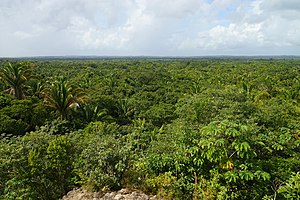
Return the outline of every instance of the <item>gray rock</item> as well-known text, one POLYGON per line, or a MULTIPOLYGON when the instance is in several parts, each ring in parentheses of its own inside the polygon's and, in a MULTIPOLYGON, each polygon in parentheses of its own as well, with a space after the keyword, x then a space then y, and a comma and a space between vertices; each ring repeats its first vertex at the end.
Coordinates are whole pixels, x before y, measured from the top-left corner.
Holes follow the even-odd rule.
POLYGON ((71 191, 68 194, 62 198, 62 200, 160 200, 156 196, 152 196, 150 197, 140 191, 133 190, 127 189, 122 189, 116 192, 109 192, 104 194, 103 192, 88 192, 87 190, 83 189, 75 189, 71 191))
POLYGON ((124 200, 125 199, 123 195, 121 194, 117 194, 114 198, 114 200, 124 200))

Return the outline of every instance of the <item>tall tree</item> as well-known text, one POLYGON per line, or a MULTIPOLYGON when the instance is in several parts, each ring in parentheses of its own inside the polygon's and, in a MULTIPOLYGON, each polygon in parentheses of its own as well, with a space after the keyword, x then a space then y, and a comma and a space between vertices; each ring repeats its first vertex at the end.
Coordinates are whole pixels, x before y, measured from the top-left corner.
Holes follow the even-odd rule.
POLYGON ((51 84, 50 87, 46 88, 44 92, 44 98, 46 106, 52 108, 58 112, 62 120, 67 119, 68 113, 69 110, 73 107, 78 107, 87 100, 87 96, 85 94, 81 89, 73 87, 69 83, 64 77, 60 77, 59 79, 51 84))
POLYGON ((15 96, 19 100, 24 98, 24 86, 27 80, 30 78, 33 66, 33 64, 26 62, 25 63, 21 62, 23 63, 19 63, 13 64, 9 63, 3 67, 3 68, 0 72, 0 79, 6 83, 10 88, 8 89, 9 93, 15 96))

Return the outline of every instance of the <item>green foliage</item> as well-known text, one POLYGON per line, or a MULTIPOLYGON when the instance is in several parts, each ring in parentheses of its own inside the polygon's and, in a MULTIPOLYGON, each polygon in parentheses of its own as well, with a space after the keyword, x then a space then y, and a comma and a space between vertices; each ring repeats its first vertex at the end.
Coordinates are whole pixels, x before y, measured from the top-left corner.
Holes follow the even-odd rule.
POLYGON ((289 178, 285 184, 278 189, 278 193, 284 197, 286 199, 299 199, 300 197, 300 173, 298 172, 296 173, 295 173, 289 178))
POLYGON ((147 177, 146 182, 145 180, 146 189, 153 193, 157 194, 159 198, 160 197, 161 197, 165 199, 173 199, 175 198, 176 186, 175 187, 176 181, 176 177, 172 176, 171 172, 167 172, 156 176, 154 176, 154 178, 147 177))
POLYGON ((28 62, 22 62, 20 63, 15 63, 13 64, 9 63, 3 67, 3 68, 0 72, 0 80, 2 80, 10 87, 9 89, 9 93, 15 96, 15 98, 19 99, 19 100, 24 98, 24 85, 30 76, 34 65, 28 62))
POLYGON ((12 99, 10 96, 4 95, 0 95, 0 109, 1 109, 9 105, 11 104, 9 103, 13 100, 12 99))
POLYGON ((297 199, 300 159, 299 149, 300 141, 300 92, 300 74, 298 68, 299 60, 213 59, 148 59, 61 60, 38 60, 31 62, 0 62, 2 80, 0 84, 0 132, 1 136, 0 145, 0 199, 59 199, 66 192, 74 187, 85 187, 95 190, 109 189, 113 190, 122 187, 134 188, 146 191, 167 199, 297 199), (18 89, 12 85, 13 73, 17 75, 15 80, 18 85, 18 89), (9 89, 16 98, 3 94, 9 89))
POLYGON ((260 194, 261 185, 267 184, 271 177, 269 173, 264 171, 261 165, 254 165, 251 163, 256 163, 260 160, 257 160, 258 155, 254 146, 251 146, 257 142, 252 140, 256 134, 254 129, 252 127, 233 123, 226 120, 221 122, 212 122, 207 126, 202 128, 200 138, 198 144, 200 149, 199 151, 200 155, 203 160, 202 170, 203 170, 201 174, 207 174, 213 170, 218 169, 218 172, 222 178, 219 184, 223 185, 223 180, 227 185, 226 190, 229 191, 237 197, 235 198, 257 198, 260 194), (243 189, 248 191, 251 184, 251 194, 244 193, 243 189))
POLYGON ((107 113, 110 112, 106 109, 101 109, 98 106, 90 104, 85 104, 87 105, 80 106, 79 108, 75 109, 76 114, 75 112, 73 119, 78 120, 80 124, 89 124, 90 122, 101 121, 106 121, 110 122, 114 121, 114 118, 107 113))
POLYGON ((124 143, 121 139, 117 139, 111 135, 104 135, 100 133, 93 133, 96 135, 90 135, 87 137, 93 137, 93 139, 88 141, 85 148, 83 150, 76 161, 76 172, 81 179, 81 184, 90 189, 96 190, 103 189, 118 189, 122 186, 122 182, 124 177, 124 173, 127 168, 129 159, 129 154, 128 149, 124 143))
POLYGON ((72 145, 69 141, 68 137, 64 136, 56 136, 43 132, 32 132, 21 138, 11 138, 9 143, 6 143, 8 139, 2 138, 1 143, 0 155, 1 165, 0 195, 1 199, 57 199, 60 197, 73 186, 72 179, 71 180, 73 158, 72 157, 73 152, 72 145))
POLYGON ((174 115, 175 107, 175 106, 171 104, 161 103, 162 104, 154 105, 148 109, 144 115, 143 118, 145 118, 152 122, 154 125, 159 126, 160 126, 169 122, 173 119, 174 119, 176 115, 174 115))
POLYGON ((47 113, 42 104, 37 98, 33 97, 29 99, 19 100, 12 100, 6 103, 7 104, 0 109, 0 117, 2 122, 0 125, 0 133, 5 133, 15 135, 24 135, 28 131, 33 131, 44 124, 48 117, 47 113))
POLYGON ((63 135, 72 131, 73 130, 72 125, 69 121, 57 119, 55 119, 49 122, 46 122, 44 126, 40 127, 40 131, 51 134, 55 135, 60 134, 58 135, 63 135))
POLYGON ((73 87, 69 85, 68 81, 65 78, 61 77, 58 80, 51 84, 51 86, 45 90, 44 95, 45 102, 46 106, 51 108, 58 112, 62 120, 67 119, 68 113, 69 110, 74 107, 79 107, 81 103, 85 102, 86 98, 85 94, 80 90, 73 87))
POLYGON ((21 120, 13 119, 11 117, 2 114, 1 116, 0 114, 0 122, 1 120, 0 129, 0 133, 4 133, 14 135, 23 135, 25 132, 27 127, 26 123, 22 122, 21 120))
POLYGON ((232 192, 230 188, 225 185, 222 184, 222 175, 217 172, 219 171, 215 170, 211 170, 213 171, 210 171, 211 176, 210 179, 207 179, 202 176, 198 177, 199 182, 195 183, 195 187, 194 196, 197 199, 221 199, 219 200, 228 199, 237 199, 237 195, 233 192, 232 192))

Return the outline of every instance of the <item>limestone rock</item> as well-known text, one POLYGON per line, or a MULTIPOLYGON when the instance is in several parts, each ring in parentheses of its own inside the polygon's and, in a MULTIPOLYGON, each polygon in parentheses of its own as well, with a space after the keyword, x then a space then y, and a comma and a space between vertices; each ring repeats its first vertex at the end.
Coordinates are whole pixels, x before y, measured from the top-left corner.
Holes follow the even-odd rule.
POLYGON ((62 200, 158 200, 160 199, 155 196, 149 196, 145 194, 140 191, 134 190, 124 189, 114 192, 102 193, 104 192, 88 192, 87 190, 83 189, 74 189, 62 198, 62 200))

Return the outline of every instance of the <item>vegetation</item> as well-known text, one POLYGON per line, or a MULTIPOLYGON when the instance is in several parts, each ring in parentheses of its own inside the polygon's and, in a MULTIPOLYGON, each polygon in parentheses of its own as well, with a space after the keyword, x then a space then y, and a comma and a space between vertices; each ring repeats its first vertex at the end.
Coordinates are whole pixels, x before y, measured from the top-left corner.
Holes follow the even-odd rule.
POLYGON ((44 97, 45 105, 51 108, 58 112, 62 120, 68 119, 67 118, 68 110, 73 107, 80 107, 80 103, 84 103, 85 99, 85 94, 81 91, 78 89, 74 89, 71 85, 70 87, 66 79, 62 77, 61 76, 58 80, 53 83, 46 89, 44 93, 44 97))
POLYGON ((24 88, 24 84, 28 79, 30 76, 31 68, 29 67, 33 66, 29 63, 19 63, 13 64, 9 63, 6 65, 4 65, 3 69, 2 69, 0 74, 0 78, 9 85, 10 88, 8 89, 9 93, 14 95, 15 97, 16 98, 20 100, 24 98, 24 94, 23 90, 24 88))
POLYGON ((148 193, 156 194, 165 199, 299 199, 300 187, 300 59, 223 59, 219 58, 199 59, 145 59, 56 60, 0 60, 0 199, 58 199, 75 187, 83 187, 93 190, 114 190, 124 187, 138 189, 148 193))

